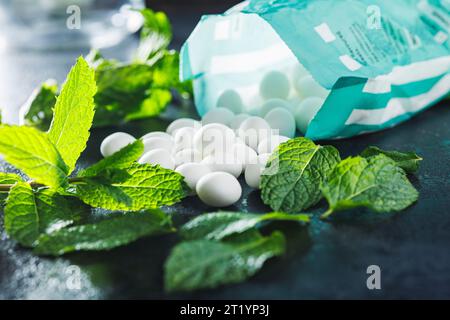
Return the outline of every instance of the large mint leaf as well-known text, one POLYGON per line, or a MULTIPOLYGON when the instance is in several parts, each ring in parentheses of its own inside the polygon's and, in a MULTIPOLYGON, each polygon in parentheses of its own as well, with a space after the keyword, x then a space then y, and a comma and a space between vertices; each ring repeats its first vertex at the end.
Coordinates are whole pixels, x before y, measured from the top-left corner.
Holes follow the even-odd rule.
POLYGON ((145 236, 165 234, 174 231, 171 222, 170 217, 158 210, 152 211, 144 211, 117 215, 102 221, 95 223, 65 228, 50 234, 42 235, 38 240, 35 252, 39 254, 50 255, 59 255, 73 251, 90 250, 106 250, 127 244, 145 236))
POLYGON ((338 164, 323 184, 322 189, 323 193, 329 204, 329 211, 323 216, 326 217, 334 212, 361 206, 367 207, 375 211, 380 212, 400 211, 408 207, 418 199, 418 192, 408 180, 403 170, 396 165, 395 161, 383 155, 379 155, 365 159, 361 157, 349 158, 338 164))
POLYGON ((103 173, 107 170, 112 169, 125 169, 129 167, 142 156, 144 150, 144 146, 142 140, 136 140, 135 142, 126 146, 117 152, 110 156, 103 159, 97 163, 85 169, 80 171, 78 175, 80 177, 94 177, 103 173))
POLYGON ((295 138, 279 146, 270 159, 262 175, 261 182, 261 196, 264 203, 268 205, 274 210, 292 213, 299 212, 310 207, 318 202, 321 198, 320 184, 327 176, 340 160, 339 152, 333 146, 320 146, 305 138, 295 138))
POLYGON ((77 195, 86 203, 94 207, 98 207, 111 210, 121 210, 132 211, 157 208, 166 205, 170 205, 179 201, 187 195, 187 188, 184 182, 183 176, 171 170, 167 170, 159 166, 135 163, 125 170, 128 175, 125 179, 109 184, 102 183, 93 179, 77 185, 77 195))
POLYGON ((33 191, 29 184, 24 182, 17 182, 11 189, 7 199, 4 211, 5 228, 9 236, 25 246, 32 246, 40 234, 55 231, 72 224, 81 220, 84 214, 83 207, 79 205, 78 200, 70 198, 65 198, 48 189, 42 189, 37 191, 33 191))
POLYGON ((15 166, 37 182, 54 188, 58 188, 67 184, 67 180, 68 168, 58 151, 46 134, 31 127, 2 125, 0 128, 0 152, 5 156, 5 160, 15 166))
POLYGON ((53 119, 48 134, 49 137, 56 147, 69 168, 69 173, 72 172, 81 153, 85 148, 89 137, 94 115, 94 96, 97 90, 95 80, 94 70, 90 68, 87 62, 81 56, 75 65, 71 70, 56 102, 53 119))
POLYGON ((220 240, 231 235, 241 233, 253 228, 264 221, 291 221, 296 222, 307 223, 311 220, 308 215, 302 214, 295 215, 276 212, 265 214, 254 214, 238 212, 218 212, 214 213, 204 214, 193 219, 187 223, 179 230, 182 237, 188 240, 204 239, 211 240, 220 240))
POLYGON ((414 152, 385 151, 377 147, 372 146, 364 150, 361 155, 362 157, 367 158, 382 154, 390 158, 396 162, 398 166, 404 170, 408 173, 414 173, 418 171, 420 163, 423 159, 414 152))
POLYGON ((165 287, 167 291, 190 291, 198 289, 214 288, 221 285, 241 282, 250 277, 260 270, 265 262, 269 258, 283 254, 285 247, 285 239, 282 233, 278 232, 274 232, 269 237, 263 237, 260 233, 253 229, 241 234, 237 235, 226 241, 220 242, 208 240, 198 240, 183 242, 174 248, 165 264, 165 287))
POLYGON ((35 89, 25 104, 20 109, 21 120, 25 125, 34 126, 44 131, 48 130, 53 114, 53 107, 55 106, 58 89, 57 83, 53 80, 48 80, 39 87, 35 89))

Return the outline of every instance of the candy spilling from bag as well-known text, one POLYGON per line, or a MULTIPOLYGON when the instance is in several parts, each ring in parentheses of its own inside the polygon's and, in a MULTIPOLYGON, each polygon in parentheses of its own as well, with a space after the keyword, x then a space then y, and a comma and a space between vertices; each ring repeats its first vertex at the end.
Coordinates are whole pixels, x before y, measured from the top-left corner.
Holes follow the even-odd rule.
MULTIPOLYGON (((277 0, 253 0, 243 2, 222 15, 204 16, 183 47, 181 54, 181 80, 193 79, 196 107, 201 116, 218 107, 228 108, 237 114, 257 115, 276 122, 287 120, 291 125, 283 135, 289 136, 296 127, 303 134, 312 139, 342 138, 389 128, 408 119, 436 103, 450 92, 450 2, 446 0, 339 0, 305 0, 299 1, 277 0), (293 128, 291 114, 295 120, 293 128)), ((211 119, 226 116, 223 111, 208 115, 211 119)))

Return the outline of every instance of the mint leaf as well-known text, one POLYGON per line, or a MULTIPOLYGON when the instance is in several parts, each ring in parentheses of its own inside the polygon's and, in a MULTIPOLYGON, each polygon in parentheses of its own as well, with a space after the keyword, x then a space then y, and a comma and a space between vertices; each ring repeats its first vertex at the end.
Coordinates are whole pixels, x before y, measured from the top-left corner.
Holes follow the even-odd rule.
MULTIPOLYGON (((0 172, 0 185, 12 185, 19 181, 23 181, 22 180, 18 175, 14 174, 0 172)), ((0 191, 0 205, 2 205, 8 194, 9 190, 7 191, 0 191)))
POLYGON ((96 86, 94 72, 81 56, 69 73, 66 81, 56 102, 53 119, 48 134, 49 138, 54 144, 69 168, 69 173, 72 172, 81 153, 85 149, 87 141, 89 137, 94 115, 94 96, 96 92, 96 86))
POLYGON ((44 131, 48 130, 53 116, 53 108, 56 102, 56 98, 58 90, 58 86, 55 80, 49 79, 39 87, 35 89, 24 105, 20 109, 20 118, 24 125, 34 126, 44 131))
POLYGON ((65 198, 48 189, 44 189, 34 192, 29 184, 19 180, 11 189, 7 199, 4 211, 5 229, 9 236, 13 238, 24 246, 32 246, 40 234, 55 231, 81 220, 83 211, 77 200, 69 198, 65 198))
POLYGON ((68 167, 64 162, 55 146, 51 142, 46 134, 31 127, 2 125, 0 128, 0 135, 2 138, 0 141, 0 152, 5 156, 5 160, 22 171, 37 182, 57 189, 67 185, 67 181, 68 167))
POLYGON ((299 212, 316 204, 321 198, 320 184, 340 161, 339 153, 333 146, 321 146, 314 144, 311 140, 304 138, 295 138, 279 146, 270 159, 261 177, 261 197, 264 203, 270 206, 273 210, 291 213, 299 212))
POLYGON ((35 249, 35 253, 43 255, 61 255, 68 252, 86 250, 107 250, 130 243, 142 237, 153 235, 159 235, 172 232, 173 228, 171 222, 170 217, 158 210, 152 211, 144 211, 117 215, 111 218, 95 223, 70 227, 57 231, 53 233, 40 236, 35 249))
POLYGON ((127 114, 125 118, 128 121, 141 119, 158 115, 163 111, 164 111, 169 102, 172 100, 172 95, 169 89, 162 89, 154 88, 147 92, 146 98, 141 102, 136 110, 127 114))
POLYGON ((282 233, 276 231, 267 237, 263 237, 260 233, 253 229, 244 233, 237 235, 227 241, 221 242, 206 240, 199 240, 182 242, 174 248, 165 264, 165 287, 167 291, 189 291, 200 289, 214 288, 221 285, 241 282, 252 276, 261 269, 266 260, 284 253, 285 247, 285 239, 282 233))
POLYGON ((242 233, 253 228, 264 221, 292 221, 304 223, 308 223, 310 219, 308 215, 302 214, 295 215, 276 212, 265 214, 255 214, 236 212, 218 212, 214 213, 204 214, 193 219, 184 225, 180 230, 180 234, 184 239, 191 240, 201 239, 214 240, 220 240, 233 234, 242 233))
POLYGON ((403 170, 396 165, 395 161, 383 155, 379 155, 365 159, 361 157, 350 158, 343 160, 340 164, 336 166, 322 186, 322 191, 329 204, 329 210, 322 217, 326 217, 337 211, 363 206, 367 207, 378 212, 387 212, 403 210, 415 202, 418 198, 418 192, 408 180, 403 170))
POLYGON ((135 57, 136 61, 144 62, 157 58, 161 51, 167 48, 172 39, 172 28, 169 20, 167 16, 164 12, 155 12, 147 8, 140 11, 144 19, 144 23, 140 35, 140 42, 135 57))
POLYGON ((423 159, 414 152, 385 151, 377 147, 371 146, 364 150, 361 155, 362 157, 367 158, 381 154, 382 154, 390 158, 396 162, 398 166, 404 170, 408 173, 414 173, 418 171, 420 163, 423 159))
MULTIPOLYGON (((97 107, 94 122, 96 126, 100 126, 109 125, 125 119, 128 114, 135 112, 140 109, 141 104, 149 97, 148 92, 151 87, 153 79, 152 67, 146 64, 135 63, 133 64, 109 63, 103 63, 96 69, 96 79, 98 87, 98 92, 94 99, 97 107)), ((156 111, 151 115, 156 115, 160 111, 156 111)))
POLYGON ((159 166, 154 166, 146 164, 139 164, 135 163, 125 170, 128 175, 127 179, 107 184, 101 183, 93 179, 86 179, 86 183, 76 185, 77 195, 82 201, 92 206, 112 210, 136 211, 137 210, 157 208, 164 205, 170 205, 176 203, 186 196, 188 192, 182 176, 174 171, 165 169, 159 166))
POLYGON ((136 161, 142 156, 144 150, 144 146, 142 140, 136 140, 135 142, 126 146, 117 152, 110 156, 103 159, 97 163, 85 169, 80 171, 78 174, 79 177, 94 177, 103 173, 109 169, 126 169, 136 161))

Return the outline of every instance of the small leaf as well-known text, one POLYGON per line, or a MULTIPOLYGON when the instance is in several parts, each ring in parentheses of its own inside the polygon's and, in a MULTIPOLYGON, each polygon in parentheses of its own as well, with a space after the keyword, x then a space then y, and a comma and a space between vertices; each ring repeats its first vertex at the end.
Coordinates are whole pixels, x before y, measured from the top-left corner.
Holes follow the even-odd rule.
POLYGON ((55 106, 58 89, 58 86, 55 80, 49 79, 39 87, 35 89, 24 105, 20 109, 20 118, 23 124, 36 127, 37 128, 44 131, 48 130, 53 116, 53 107, 55 106))
POLYGON ((103 184, 93 180, 88 180, 87 183, 76 185, 78 195, 82 201, 92 206, 112 210, 119 210, 132 211, 158 208, 164 205, 170 205, 179 201, 188 194, 187 188, 184 182, 183 176, 171 170, 165 169, 159 166, 154 166, 146 164, 139 164, 135 163, 125 170, 129 176, 126 180, 123 180, 109 184, 103 184))
POLYGON ((206 240, 198 240, 182 242, 174 248, 165 264, 165 287, 167 291, 190 291, 200 289, 214 288, 221 285, 241 282, 252 276, 261 269, 266 260, 284 253, 285 247, 285 239, 282 233, 276 231, 267 237, 263 237, 260 233, 253 229, 244 233, 237 235, 227 241, 221 242, 206 240))
POLYGON ((381 154, 382 154, 390 158, 396 162, 398 166, 404 170, 408 173, 414 173, 418 171, 420 163, 423 159, 414 152, 385 151, 377 147, 372 146, 364 150, 361 155, 362 157, 367 158, 381 154))
MULTIPOLYGON (((7 173, 0 172, 0 185, 14 185, 16 182, 21 181, 22 181, 21 177, 15 174, 7 173)), ((3 205, 3 202, 7 197, 9 191, 4 191, 6 192, 0 192, 0 205, 3 205)))
POLYGON ((135 57, 135 61, 145 62, 156 58, 157 60, 159 54, 168 47, 172 39, 172 28, 169 20, 167 16, 164 12, 155 12, 147 8, 140 11, 144 19, 144 24, 140 36, 140 42, 135 57))
POLYGON ((384 212, 399 211, 405 209, 418 199, 418 192, 408 180, 403 170, 396 165, 395 161, 383 155, 379 155, 365 159, 361 157, 349 158, 341 162, 332 172, 322 186, 323 193, 329 204, 330 208, 323 217, 327 217, 334 212, 357 207, 364 206, 378 212, 384 212))
POLYGON ((81 225, 65 228, 50 234, 42 235, 39 239, 35 249, 35 253, 43 255, 61 255, 69 252, 87 250, 95 251, 102 250, 107 250, 130 243, 138 239, 146 236, 163 234, 173 232, 173 228, 169 217, 159 210, 145 211, 123 214, 118 215, 96 223, 81 225))
POLYGON ((72 224, 81 220, 84 212, 79 204, 78 200, 61 196, 48 189, 33 191, 28 183, 18 181, 11 189, 7 199, 4 213, 5 229, 10 236, 23 245, 28 247, 33 246, 40 234, 55 231, 72 224))
POLYGON ((85 148, 89 137, 94 115, 94 96, 97 90, 95 80, 94 70, 90 68, 86 61, 81 56, 68 75, 67 79, 56 102, 53 119, 48 134, 49 137, 56 147, 69 168, 69 173, 72 172, 81 153, 85 148))
POLYGON ((203 239, 212 240, 220 240, 233 234, 242 233, 253 228, 263 221, 291 221, 304 223, 308 223, 310 219, 308 215, 302 214, 295 215, 276 212, 265 214, 255 214, 236 212, 218 212, 214 213, 204 214, 193 219, 187 223, 180 229, 180 233, 183 238, 189 240, 203 239))
POLYGON ((55 146, 51 142, 46 134, 31 127, 2 125, 0 128, 0 152, 5 156, 5 160, 22 171, 37 182, 57 189, 67 185, 67 181, 68 167, 64 162, 55 146))
POLYGON ((294 138, 285 143, 281 144, 271 157, 261 177, 261 197, 264 203, 270 206, 273 210, 291 213, 300 212, 316 204, 322 197, 320 189, 320 184, 337 164, 340 160, 339 152, 333 146, 323 146, 315 145, 311 140, 304 138, 294 138))
POLYGON ((105 170, 113 168, 114 169, 126 169, 136 161, 142 156, 144 150, 144 146, 142 140, 136 140, 135 142, 126 146, 117 152, 110 156, 103 159, 97 163, 85 169, 80 171, 78 175, 80 177, 94 177, 103 173, 105 170))

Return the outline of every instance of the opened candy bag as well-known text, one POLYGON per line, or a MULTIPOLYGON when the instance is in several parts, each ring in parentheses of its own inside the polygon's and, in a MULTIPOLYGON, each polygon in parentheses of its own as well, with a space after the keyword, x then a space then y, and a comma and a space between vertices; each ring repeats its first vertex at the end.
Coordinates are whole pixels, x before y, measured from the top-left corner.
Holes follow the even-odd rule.
POLYGON ((450 0, 444 0, 290 0, 253 0, 243 2, 222 15, 204 16, 183 47, 181 55, 181 80, 193 79, 197 110, 201 116, 212 108, 238 100, 242 107, 238 112, 263 116, 272 108, 280 106, 290 110, 295 116, 298 130, 311 139, 341 138, 388 128, 400 123, 428 108, 447 95, 450 90, 450 0))

